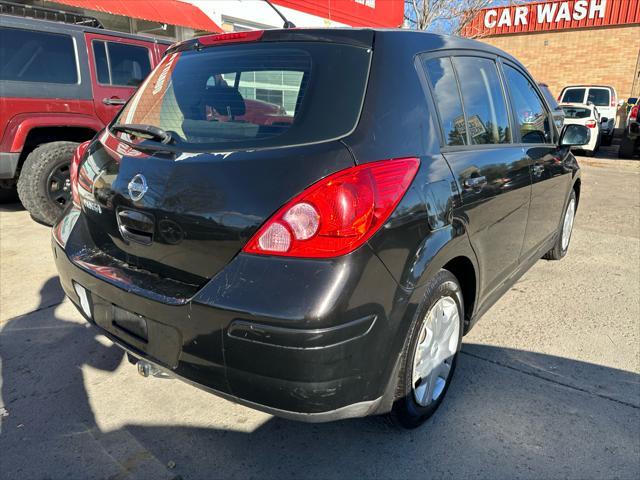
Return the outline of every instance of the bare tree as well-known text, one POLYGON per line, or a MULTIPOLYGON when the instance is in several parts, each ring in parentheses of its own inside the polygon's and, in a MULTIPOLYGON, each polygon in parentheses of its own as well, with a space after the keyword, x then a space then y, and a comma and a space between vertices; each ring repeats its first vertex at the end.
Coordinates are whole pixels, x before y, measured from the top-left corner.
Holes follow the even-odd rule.
POLYGON ((495 3, 495 0, 405 0, 405 20, 410 28, 422 30, 429 30, 452 34, 459 34, 476 16, 480 10, 495 3))

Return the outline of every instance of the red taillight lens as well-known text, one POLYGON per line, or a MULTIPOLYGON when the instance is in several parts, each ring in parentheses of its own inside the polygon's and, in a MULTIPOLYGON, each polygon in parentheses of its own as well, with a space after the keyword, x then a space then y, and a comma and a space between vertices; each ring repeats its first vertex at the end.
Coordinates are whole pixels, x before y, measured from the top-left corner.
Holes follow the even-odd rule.
POLYGON ((585 125, 586 127, 591 128, 595 128, 597 124, 598 123, 594 120, 590 120, 585 123, 585 125))
POLYGON ((631 109, 630 114, 630 121, 637 121, 638 115, 640 112, 640 106, 638 105, 636 105, 631 109))
POLYGON ((404 158, 371 163, 350 168, 331 175, 308 188, 276 212, 256 233, 242 249, 247 253, 309 258, 329 258, 346 254, 356 249, 370 238, 382 225, 393 211, 409 187, 419 167, 419 160, 415 158, 404 158))
POLYGON ((253 30, 255 31, 236 32, 203 36, 197 38, 198 42, 202 45, 208 46, 226 43, 234 43, 258 41, 263 35, 264 31, 260 30, 253 30))
POLYGON ((617 105, 617 99, 613 95, 611 96, 610 105, 612 107, 616 107, 617 105))
POLYGON ((75 151, 71 161, 70 168, 70 181, 72 194, 72 198, 73 202, 76 206, 80 206, 80 200, 78 190, 78 178, 79 166, 82 159, 90 143, 90 140, 79 145, 75 151))

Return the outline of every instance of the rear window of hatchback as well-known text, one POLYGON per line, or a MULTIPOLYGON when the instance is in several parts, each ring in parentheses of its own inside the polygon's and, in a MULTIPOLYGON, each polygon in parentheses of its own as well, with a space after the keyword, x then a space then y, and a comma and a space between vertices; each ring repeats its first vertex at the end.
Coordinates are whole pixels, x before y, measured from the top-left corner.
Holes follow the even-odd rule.
POLYGON ((254 44, 219 46, 169 54, 155 69, 118 116, 115 123, 152 125, 169 133, 173 140, 169 147, 182 151, 210 151, 299 145, 341 138, 351 132, 357 124, 364 99, 371 58, 371 49, 341 44, 305 42, 259 42, 254 44))

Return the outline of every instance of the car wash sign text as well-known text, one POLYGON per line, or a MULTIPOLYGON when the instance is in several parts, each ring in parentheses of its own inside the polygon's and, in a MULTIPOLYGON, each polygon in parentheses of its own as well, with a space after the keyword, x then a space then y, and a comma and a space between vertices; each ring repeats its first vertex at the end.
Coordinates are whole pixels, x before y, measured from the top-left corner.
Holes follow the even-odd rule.
POLYGON ((531 32, 572 28, 596 27, 636 23, 640 23, 640 4, 634 0, 552 0, 554 1, 535 2, 498 8, 488 8, 480 11, 476 17, 465 29, 463 34, 467 36, 488 36, 524 32, 531 32))

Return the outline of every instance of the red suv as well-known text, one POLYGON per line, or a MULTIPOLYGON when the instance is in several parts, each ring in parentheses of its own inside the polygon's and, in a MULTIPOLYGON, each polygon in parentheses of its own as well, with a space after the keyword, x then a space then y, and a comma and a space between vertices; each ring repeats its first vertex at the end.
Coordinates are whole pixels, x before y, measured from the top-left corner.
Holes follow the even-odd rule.
POLYGON ((11 15, 0 15, 0 193, 6 194, 17 186, 18 194, 24 206, 36 220, 52 225, 70 199, 69 163, 77 146, 82 142, 90 139, 112 119, 162 57, 170 43, 149 38, 67 23, 23 18, 11 15))

